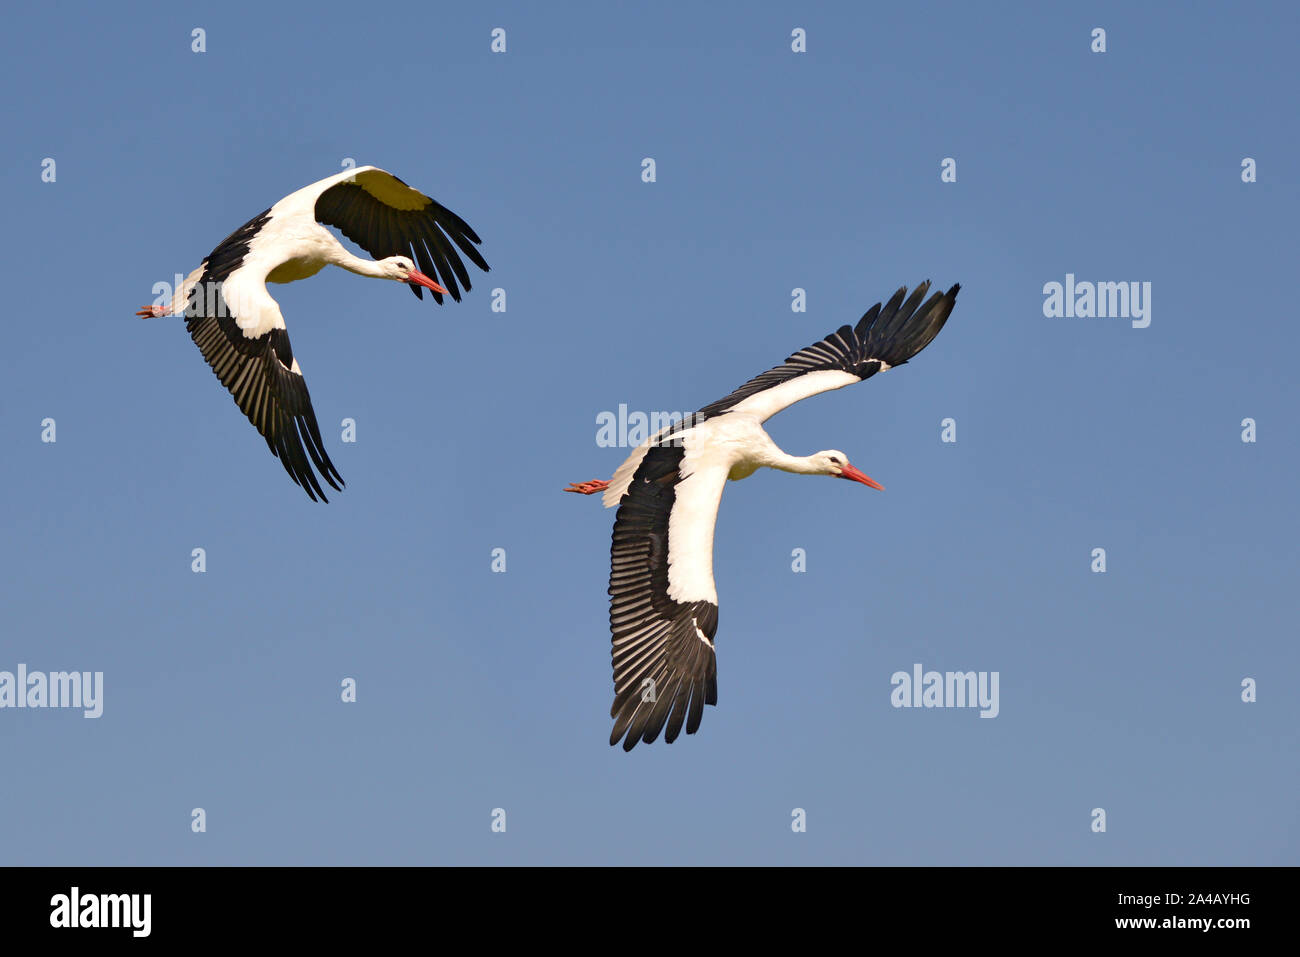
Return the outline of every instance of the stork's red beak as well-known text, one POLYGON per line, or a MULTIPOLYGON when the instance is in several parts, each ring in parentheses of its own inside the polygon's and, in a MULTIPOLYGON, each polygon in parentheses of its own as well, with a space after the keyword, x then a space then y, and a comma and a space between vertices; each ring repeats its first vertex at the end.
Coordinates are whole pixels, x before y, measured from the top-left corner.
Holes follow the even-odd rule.
POLYGON ((411 270, 408 274, 407 281, 412 282, 425 287, 442 294, 449 294, 448 290, 417 270, 411 270))
POLYGON ((871 478, 860 471, 850 464, 845 464, 841 469, 840 475, 838 477, 862 483, 872 488, 883 491, 884 487, 871 478))

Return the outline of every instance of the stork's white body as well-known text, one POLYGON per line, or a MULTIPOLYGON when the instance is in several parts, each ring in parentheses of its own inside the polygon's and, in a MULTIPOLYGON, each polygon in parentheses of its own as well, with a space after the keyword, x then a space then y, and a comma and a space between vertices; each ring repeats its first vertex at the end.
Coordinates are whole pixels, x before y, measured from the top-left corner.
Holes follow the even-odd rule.
MULTIPOLYGON (((726 482, 743 480, 762 467, 802 474, 822 474, 815 456, 797 457, 785 453, 764 430, 758 415, 737 409, 730 414, 703 422, 673 435, 673 442, 680 441, 686 450, 676 491, 677 500, 669 519, 668 596, 679 602, 703 600, 718 604, 712 569, 713 540, 717 514, 726 482)), ((639 446, 616 472, 602 499, 606 508, 618 505, 654 438, 639 446)), ((839 372, 828 374, 850 379, 837 385, 825 384, 827 388, 838 388, 859 380, 839 372)))
MULTIPOLYGON (((711 454, 721 462, 729 457, 729 477, 735 480, 744 479, 761 466, 783 469, 782 461, 788 464, 803 461, 787 455, 772 441, 761 424, 778 412, 804 398, 857 383, 862 378, 847 372, 831 370, 809 373, 747 398, 736 404, 725 419, 712 419, 692 428, 702 444, 717 447, 717 451, 711 454)), ((658 437, 652 437, 641 444, 617 470, 603 496, 604 507, 618 505, 647 449, 658 437)), ((794 468, 784 468, 788 471, 799 471, 794 468)))
MULTIPOLYGON (((349 252, 329 230, 318 223, 315 214, 316 203, 324 192, 337 184, 356 181, 358 174, 375 173, 390 175, 371 165, 340 173, 304 187, 278 201, 268 211, 267 220, 250 240, 241 265, 223 280, 223 294, 240 328, 249 339, 260 337, 273 329, 286 329, 279 305, 266 289, 266 282, 285 284, 314 276, 328 265, 335 265, 359 275, 375 278, 394 278, 375 261, 356 256, 349 252)), ((191 273, 170 304, 173 313, 183 312, 192 287, 203 276, 202 266, 191 273)), ((417 209, 396 190, 388 190, 381 200, 396 209, 417 209)))

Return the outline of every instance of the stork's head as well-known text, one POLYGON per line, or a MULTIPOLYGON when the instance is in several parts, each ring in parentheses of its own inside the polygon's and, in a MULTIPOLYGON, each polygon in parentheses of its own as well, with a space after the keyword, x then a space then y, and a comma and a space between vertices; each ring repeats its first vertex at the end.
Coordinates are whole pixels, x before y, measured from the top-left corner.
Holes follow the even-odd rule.
POLYGON ((846 455, 838 450, 829 450, 818 453, 811 457, 818 469, 818 473, 859 482, 877 490, 884 490, 881 485, 850 464, 846 455))
POLYGON ((402 282, 413 283, 443 294, 448 294, 448 290, 415 268, 415 264, 407 257, 399 255, 384 259, 381 263, 387 278, 402 282))

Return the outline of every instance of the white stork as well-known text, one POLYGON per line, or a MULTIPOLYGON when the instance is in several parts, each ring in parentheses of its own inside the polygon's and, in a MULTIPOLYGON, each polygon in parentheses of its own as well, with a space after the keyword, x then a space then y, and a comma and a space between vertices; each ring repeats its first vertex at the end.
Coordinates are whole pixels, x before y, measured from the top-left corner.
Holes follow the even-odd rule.
POLYGON ((760 423, 801 399, 853 384, 907 362, 934 339, 953 310, 959 284, 921 303, 930 285, 927 280, 907 296, 903 287, 883 307, 877 302, 854 327, 846 325, 691 416, 664 429, 640 445, 615 472, 612 479, 572 484, 565 490, 587 495, 602 491, 605 507, 618 506, 612 540, 609 595, 614 686, 612 745, 622 739, 627 752, 640 740, 651 744, 666 725, 665 742, 674 742, 684 723, 688 734, 697 732, 705 704, 717 705, 715 638, 719 610, 711 563, 715 522, 725 481, 745 479, 762 466, 800 474, 833 476, 884 489, 848 462, 846 454, 833 449, 805 457, 787 455, 766 434, 760 423))
POLYGON ((292 193, 233 232, 212 251, 175 292, 169 306, 155 305, 138 310, 142 318, 184 313, 187 329, 208 363, 291 477, 313 499, 327 501, 311 463, 330 486, 341 491, 343 480, 326 453, 300 365, 292 353, 283 315, 264 284, 290 282, 312 276, 331 263, 359 275, 407 283, 419 299, 427 287, 440 305, 444 294, 460 301, 460 286, 469 291, 472 283, 457 248, 482 271, 490 269, 476 247, 482 240, 460 217, 386 171, 368 165, 336 174, 292 193), (325 226, 333 226, 377 259, 369 260, 350 254, 325 226))

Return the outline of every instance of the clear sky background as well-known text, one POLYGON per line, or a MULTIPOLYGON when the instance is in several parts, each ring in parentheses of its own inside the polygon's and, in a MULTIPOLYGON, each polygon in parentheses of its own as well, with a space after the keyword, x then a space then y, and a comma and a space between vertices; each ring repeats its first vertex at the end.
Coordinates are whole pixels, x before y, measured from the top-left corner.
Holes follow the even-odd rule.
POLYGON ((0 864, 799 863, 866 864, 1295 864, 1299 862, 1297 408, 1295 35, 1294 5, 970 4, 242 4, 205 5, 16 7, 7 11, 0 60, 7 95, 0 249, 8 316, 0 359, 4 547, 0 550, 0 669, 103 671, 105 711, 0 710, 0 864), (560 491, 567 482, 611 475, 627 451, 596 446, 601 411, 697 409, 891 295, 926 278, 964 287, 951 321, 907 367, 787 410, 767 427, 793 455, 837 447, 888 490, 764 471, 725 492, 716 538, 719 698, 696 735, 625 752, 609 746, 608 560, 613 511, 560 491), (156 283, 189 271, 229 232, 292 190, 339 171, 348 158, 389 169, 466 218, 492 267, 460 304, 419 303, 403 288, 333 270, 276 290, 344 491, 314 505, 289 479, 200 357, 179 319, 137 320, 156 283), (890 676, 919 662, 925 669, 1000 672, 1000 714, 890 707, 890 676), (1078 280, 1151 282, 1152 321, 1044 318, 1044 283, 1078 280), (1090 52, 1092 28, 1107 30, 1107 53, 1090 52), (957 183, 939 181, 944 157, 957 160, 957 183), (1242 158, 1257 160, 1258 182, 1242 183, 1242 158), (506 29, 507 53, 490 52, 494 27, 506 29), (191 832, 191 809, 206 811, 207 833, 191 832), (807 30, 807 53, 791 52, 794 28, 807 30))

